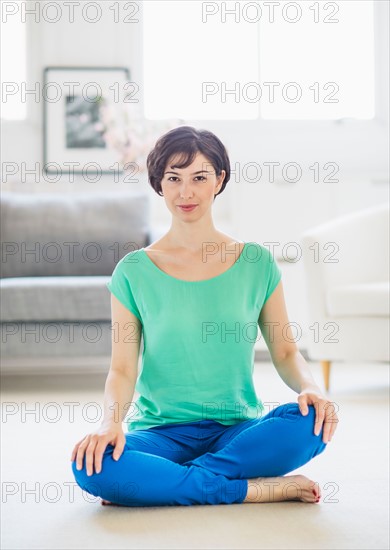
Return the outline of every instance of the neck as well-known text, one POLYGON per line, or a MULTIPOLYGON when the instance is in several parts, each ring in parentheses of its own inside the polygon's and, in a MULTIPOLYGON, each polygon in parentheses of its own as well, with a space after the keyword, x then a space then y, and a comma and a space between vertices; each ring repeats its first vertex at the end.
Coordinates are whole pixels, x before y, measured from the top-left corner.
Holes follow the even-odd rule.
POLYGON ((207 245, 212 246, 219 243, 223 240, 223 236, 215 227, 212 220, 206 222, 202 220, 192 223, 187 222, 185 223, 175 218, 172 221, 171 226, 164 239, 171 249, 184 249, 188 251, 196 253, 204 250, 207 245))

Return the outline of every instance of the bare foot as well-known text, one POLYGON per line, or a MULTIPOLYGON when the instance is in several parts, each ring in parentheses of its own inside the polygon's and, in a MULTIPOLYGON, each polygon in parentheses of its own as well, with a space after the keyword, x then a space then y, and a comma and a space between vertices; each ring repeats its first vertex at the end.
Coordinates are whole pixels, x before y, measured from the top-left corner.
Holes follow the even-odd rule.
POLYGON ((260 502, 274 502, 292 500, 310 503, 320 502, 321 494, 319 484, 302 475, 290 475, 292 476, 270 477, 263 477, 248 479, 248 490, 246 498, 243 502, 259 503, 260 502))

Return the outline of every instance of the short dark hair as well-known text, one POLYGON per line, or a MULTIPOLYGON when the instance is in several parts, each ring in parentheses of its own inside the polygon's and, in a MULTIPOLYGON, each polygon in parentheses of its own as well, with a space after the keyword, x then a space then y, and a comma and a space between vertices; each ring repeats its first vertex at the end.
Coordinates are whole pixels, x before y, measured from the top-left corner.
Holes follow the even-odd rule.
POLYGON ((157 194, 163 196, 161 184, 168 161, 176 155, 180 158, 174 165, 179 168, 184 168, 192 164, 197 154, 200 153, 204 155, 212 165, 216 173, 217 177, 221 175, 221 171, 225 170, 226 174, 221 188, 214 198, 218 195, 223 192, 230 178, 230 163, 228 154, 225 147, 218 137, 208 130, 199 130, 189 126, 180 126, 169 131, 158 139, 152 151, 148 154, 147 161, 148 176, 150 184, 157 194))

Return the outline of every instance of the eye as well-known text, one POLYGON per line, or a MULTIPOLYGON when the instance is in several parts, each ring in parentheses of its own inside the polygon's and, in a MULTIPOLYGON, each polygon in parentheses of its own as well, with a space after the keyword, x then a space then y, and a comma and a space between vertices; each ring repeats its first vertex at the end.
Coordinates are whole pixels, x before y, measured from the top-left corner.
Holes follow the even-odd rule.
POLYGON ((176 180, 179 179, 175 176, 170 176, 172 177, 168 177, 168 181, 171 181, 172 179, 172 178, 176 180))
POLYGON ((202 180, 200 181, 205 181, 206 179, 206 177, 202 176, 197 176, 196 179, 199 178, 202 180))

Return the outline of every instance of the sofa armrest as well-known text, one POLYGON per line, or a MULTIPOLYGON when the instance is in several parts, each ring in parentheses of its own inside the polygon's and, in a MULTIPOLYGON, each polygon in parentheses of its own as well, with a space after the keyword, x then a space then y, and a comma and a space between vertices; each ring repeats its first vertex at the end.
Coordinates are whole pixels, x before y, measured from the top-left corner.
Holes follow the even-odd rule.
POLYGON ((326 307, 326 294, 329 288, 337 285, 341 285, 389 281, 389 206, 384 204, 343 216, 309 229, 302 234, 301 239, 310 313, 313 319, 318 321, 327 318, 326 307))
POLYGON ((360 283, 389 280, 389 206, 384 204, 337 218, 319 226, 309 229, 302 234, 301 241, 304 246, 305 256, 308 262, 307 266, 316 267, 316 272, 322 271, 326 279, 330 284, 360 283), (314 251, 309 248, 318 242, 318 259, 314 255, 314 251))

